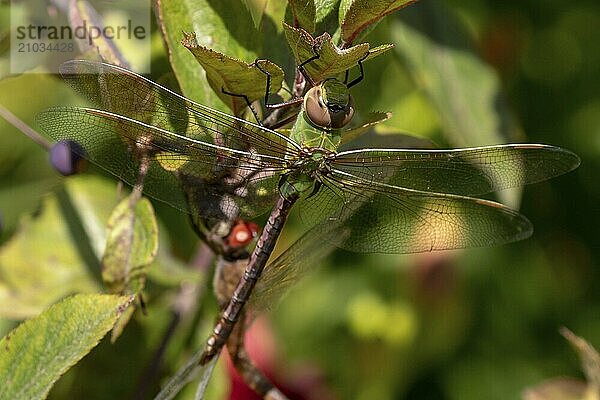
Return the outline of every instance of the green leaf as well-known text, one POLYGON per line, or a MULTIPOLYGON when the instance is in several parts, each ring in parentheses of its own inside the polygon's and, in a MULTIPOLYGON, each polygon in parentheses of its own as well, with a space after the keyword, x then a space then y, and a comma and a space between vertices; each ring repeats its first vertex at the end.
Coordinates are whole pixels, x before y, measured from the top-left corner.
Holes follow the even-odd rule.
MULTIPOLYGON (((261 50, 260 36, 253 24, 252 16, 244 4, 239 0, 221 0, 216 2, 207 0, 154 0, 155 7, 158 17, 159 25, 169 53, 169 60, 184 95, 203 104, 227 112, 225 105, 218 101, 197 62, 181 44, 182 36, 182 31, 195 33, 199 45, 207 47, 236 59, 251 62, 260 56, 261 50)), ((217 96, 221 92, 219 86, 217 96)))
POLYGON ((284 23, 284 29, 288 43, 298 64, 303 62, 316 55, 320 57, 305 65, 305 70, 314 82, 320 82, 327 78, 336 76, 357 65, 358 61, 362 59, 366 55, 369 50, 369 43, 363 43, 344 50, 338 48, 333 42, 329 34, 325 33, 314 39, 306 30, 299 28, 295 28, 284 23))
POLYGON ((195 9, 195 3, 186 1, 176 1, 154 0, 155 10, 162 36, 166 46, 169 58, 170 65, 174 72, 182 92, 187 97, 203 104, 226 111, 224 105, 217 102, 205 78, 204 73, 198 66, 196 61, 190 56, 188 51, 181 44, 182 30, 190 30, 194 27, 191 18, 195 9))
MULTIPOLYGON (((103 255, 106 244, 106 223, 115 206, 119 189, 116 183, 112 180, 96 176, 78 176, 69 178, 66 182, 65 190, 76 217, 81 225, 86 235, 85 239, 89 244, 94 255, 99 261, 103 255)), ((85 244, 80 241, 84 239, 73 233, 70 238, 72 244, 80 248, 85 244)), ((64 206, 63 208, 63 214, 65 213, 64 206)))
POLYGON ((347 150, 365 148, 407 149, 435 149, 439 147, 430 140, 425 138, 410 134, 396 131, 391 131, 380 133, 378 129, 372 129, 349 142, 345 142, 340 150, 347 150))
POLYGON ((0 250, 0 316, 15 319, 27 318, 37 314, 60 298, 73 293, 89 293, 98 291, 98 283, 94 278, 99 276, 99 258, 104 246, 104 224, 113 202, 105 200, 114 198, 114 184, 109 184, 98 178, 93 179, 79 177, 68 180, 65 190, 44 199, 41 213, 36 217, 27 216, 23 219, 17 232, 0 250))
POLYGON ((366 58, 365 61, 376 57, 385 53, 389 50, 393 49, 394 48, 394 44, 383 44, 369 50, 369 54, 366 58))
POLYGON ((258 30, 260 25, 268 3, 268 0, 243 0, 244 4, 251 15, 255 28, 256 27, 258 30))
MULTIPOLYGON (((78 45, 81 51, 85 53, 89 53, 93 57, 101 56, 102 60, 112 64, 118 65, 126 68, 130 68, 129 63, 124 56, 119 50, 113 40, 104 35, 92 36, 88 39, 87 34, 85 39, 77 39, 78 45)), ((91 25, 98 27, 104 27, 100 16, 88 1, 75 1, 75 7, 71 8, 69 14, 69 18, 73 27, 91 25)))
POLYGON ((111 337, 110 339, 111 343, 115 343, 118 338, 120 337, 133 315, 136 309, 134 305, 132 304, 127 307, 119 317, 116 323, 115 323, 111 332, 111 337))
POLYGON ((316 13, 315 11, 316 18, 316 22, 319 23, 323 22, 336 8, 340 0, 315 0, 315 5, 316 13))
POLYGON ((143 288, 145 281, 147 267, 153 262, 158 250, 158 229, 153 208, 148 199, 142 198, 138 201, 132 201, 133 194, 119 202, 108 221, 108 232, 106 248, 102 261, 102 278, 107 285, 111 293, 117 293, 121 294, 128 293, 139 294, 143 288))
POLYGON ((21 180, 12 184, 8 187, 0 189, 0 208, 3 214, 2 225, 2 229, 0 233, 0 238, 4 238, 6 234, 12 232, 17 226, 19 222, 19 216, 23 214, 39 207, 39 200, 41 196, 56 187, 57 183, 57 179, 53 178, 47 178, 45 179, 39 179, 28 181, 21 180))
POLYGON ((45 398, 55 381, 80 359, 88 353, 111 328, 121 313, 134 298, 110 295, 74 295, 52 306, 37 317, 22 323, 0 341, 0 399, 29 400, 45 398))
POLYGON ((380 21, 383 17, 409 5, 417 0, 353 0, 350 5, 348 1, 341 2, 339 18, 341 31, 341 37, 344 44, 352 44, 362 32, 367 28, 380 21))
POLYGON ((316 9, 314 0, 289 0, 288 3, 291 9, 294 16, 295 23, 294 25, 302 28, 309 32, 314 32, 315 28, 316 18, 316 9))
MULTIPOLYGON (((145 285, 148 267, 155 259, 158 249, 158 229, 153 208, 148 199, 144 198, 138 199, 136 194, 132 193, 116 207, 108 221, 108 234, 105 253, 102 262, 102 277, 111 293, 140 295, 145 285)), ((111 342, 115 342, 123 331, 135 311, 135 307, 129 307, 117 321, 111 335, 111 342)))
POLYGON ((266 88, 266 75, 262 70, 269 72, 271 76, 270 94, 276 93, 280 90, 284 76, 283 70, 274 63, 267 60, 258 60, 251 64, 232 58, 203 46, 197 44, 196 35, 192 34, 184 34, 184 39, 182 43, 194 56, 206 72, 206 76, 210 85, 220 98, 231 109, 234 114, 239 116, 248 104, 243 98, 226 94, 223 90, 231 93, 245 95, 250 102, 264 97, 266 88))

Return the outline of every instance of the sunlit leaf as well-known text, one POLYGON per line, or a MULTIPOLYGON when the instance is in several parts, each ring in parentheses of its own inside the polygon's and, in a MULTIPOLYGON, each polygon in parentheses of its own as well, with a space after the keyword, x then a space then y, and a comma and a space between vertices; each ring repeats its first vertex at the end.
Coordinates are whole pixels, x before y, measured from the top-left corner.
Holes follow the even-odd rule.
POLYGON ((262 60, 249 64, 245 62, 220 53, 198 44, 195 34, 185 34, 182 44, 190 51, 205 70, 209 84, 225 104, 238 116, 247 104, 244 98, 224 93, 223 90, 229 93, 247 96, 249 102, 265 97, 267 75, 262 70, 269 72, 271 76, 270 94, 277 93, 281 87, 284 75, 283 70, 273 63, 267 60, 262 60))
POLYGON ((340 0, 315 0, 315 7, 316 11, 315 14, 317 23, 320 23, 330 16, 330 15, 337 7, 340 0))
POLYGON ((353 43, 356 39, 363 31, 377 22, 387 15, 407 6, 417 0, 355 0, 351 2, 345 1, 341 3, 345 6, 340 6, 340 17, 341 37, 344 43, 353 43))
POLYGON ((315 82, 319 82, 327 78, 336 76, 357 65, 358 61, 362 59, 366 56, 369 49, 369 43, 363 43, 344 50, 337 47, 333 42, 329 34, 325 33, 315 39, 304 29, 294 27, 284 24, 284 29, 288 43, 298 64, 303 62, 318 55, 319 57, 305 66, 307 73, 315 82))
POLYGON ((244 4, 250 13, 255 26, 258 30, 264 13, 269 0, 243 0, 244 4))
MULTIPOLYGON (((256 29, 250 11, 238 0, 222 0, 215 2, 204 0, 191 1, 187 0, 154 0, 155 7, 161 32, 168 48, 170 63, 174 71, 184 95, 203 104, 227 112, 225 105, 218 101, 206 79, 206 75, 198 63, 181 44, 182 32, 195 32, 198 45, 209 47, 215 51, 243 61, 250 62, 261 57, 261 38, 256 29)), ((219 96, 221 88, 219 87, 217 92, 219 96)))
POLYGON ((389 50, 390 50, 395 46, 392 44, 383 44, 369 50, 369 54, 366 58, 365 61, 376 57, 383 54, 389 50))
MULTIPOLYGON (((80 49, 84 53, 91 53, 96 56, 98 55, 106 62, 128 68, 130 67, 129 63, 117 47, 113 40, 104 35, 90 35, 86 35, 84 39, 79 39, 75 36, 80 49)), ((69 7, 69 19, 72 27, 78 27, 90 25, 102 28, 103 26, 101 19, 97 12, 88 1, 82 0, 72 2, 76 7, 69 7)))
POLYGON ((116 319, 134 298, 109 295, 74 295, 54 305, 37 317, 23 323, 0 341, 0 399, 31 400, 45 398, 53 384, 60 376, 92 349, 114 324, 116 319))
POLYGON ((309 32, 313 32, 315 28, 316 9, 314 0, 290 0, 289 5, 291 9, 298 26, 304 29, 309 32))
MULTIPOLYGON (((22 319, 36 315, 51 304, 69 294, 99 292, 101 284, 100 260, 106 245, 106 223, 116 203, 117 192, 114 182, 98 177, 81 176, 70 178, 66 182, 65 190, 45 198, 38 216, 28 216, 23 219, 15 236, 0 248, 0 316, 15 319, 22 319)), ((167 266, 177 262, 169 252, 169 246, 162 246, 155 262, 156 269, 167 275, 173 267, 167 266)), ((172 281, 185 276, 191 277, 183 271, 179 274, 169 275, 172 281)))
MULTIPOLYGON (((36 315, 49 305, 68 294, 79 292, 98 292, 98 285, 94 278, 99 274, 99 257, 102 251, 97 248, 103 245, 104 219, 103 214, 108 215, 109 205, 102 203, 106 201, 107 184, 98 179, 87 180, 75 177, 69 181, 65 191, 45 198, 40 216, 24 218, 16 235, 0 249, 0 284, 3 288, 0 292, 0 316, 16 319, 20 319, 36 315)), ((114 186, 108 185, 111 189, 114 197, 114 186)))
POLYGON ((106 248, 102 262, 102 277, 111 292, 120 294, 129 293, 135 294, 140 292, 143 288, 145 280, 146 269, 153 261, 156 255, 158 247, 158 229, 153 207, 145 197, 131 205, 131 197, 127 197, 120 202, 113 212, 108 222, 108 234, 106 248))

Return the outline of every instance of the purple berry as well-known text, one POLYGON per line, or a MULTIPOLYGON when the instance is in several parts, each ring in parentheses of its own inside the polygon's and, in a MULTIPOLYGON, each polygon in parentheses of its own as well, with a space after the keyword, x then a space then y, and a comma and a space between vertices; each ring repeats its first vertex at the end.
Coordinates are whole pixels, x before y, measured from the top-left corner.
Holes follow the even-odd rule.
POLYGON ((87 167, 87 160, 84 158, 85 152, 80 144, 71 140, 61 140, 53 145, 50 150, 50 162, 55 169, 64 176, 68 176, 82 172, 87 167))

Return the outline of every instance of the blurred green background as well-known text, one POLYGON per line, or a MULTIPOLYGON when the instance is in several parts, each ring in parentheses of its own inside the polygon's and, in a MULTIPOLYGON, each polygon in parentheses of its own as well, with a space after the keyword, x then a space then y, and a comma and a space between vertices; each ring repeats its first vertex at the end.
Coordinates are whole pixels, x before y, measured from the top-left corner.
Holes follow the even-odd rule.
MULTIPOLYGON (((267 360, 263 364, 278 383, 289 389, 297 398, 390 399, 519 399, 524 389, 552 377, 563 375, 583 378, 577 357, 557 330, 564 325, 600 348, 600 180, 597 175, 600 165, 600 5, 597 1, 513 0, 452 0, 441 2, 425 0, 387 17, 365 40, 374 45, 395 42, 395 50, 366 65, 366 77, 353 94, 362 110, 393 110, 394 118, 386 124, 384 132, 407 131, 433 140, 442 147, 516 141, 553 144, 570 149, 580 156, 583 164, 573 173, 525 188, 519 210, 533 222, 536 231, 531 239, 502 247, 402 256, 360 255, 337 251, 322 268, 298 284, 281 305, 258 323, 249 340, 267 360), (475 96, 483 92, 496 96, 495 115, 475 115, 485 111, 475 96), (443 39, 433 44, 414 32, 429 32, 443 39), (439 57, 439 46, 451 50, 439 57)), ((51 394, 56 399, 84 393, 90 398, 127 398, 146 364, 168 320, 169 286, 151 283, 150 317, 139 316, 112 348, 106 341, 63 379, 51 394)), ((42 196, 62 182, 48 164, 45 151, 0 118, 0 244, 9 245, 23 217, 39 210, 42 196)), ((6 76, 0 80, 0 103, 33 127, 35 114, 46 107, 77 102, 73 93, 53 75, 6 76)), ((197 244, 184 216, 157 203, 160 220, 171 234, 173 252, 185 261, 192 257, 197 244)), ((205 330, 196 333, 180 333, 169 350, 164 376, 170 375, 188 352, 200 346, 205 330)), ((169 66, 159 35, 155 32, 152 79, 161 79, 169 66)), ((2 36, 8 23, 8 6, 0 9, 0 78, 7 72, 7 39, 2 36)), ((208 295, 199 320, 188 323, 208 326, 217 311, 208 295)), ((299 228, 293 222, 279 249, 284 249, 299 228)), ((15 320, 0 319, 2 335, 15 325, 15 320)), ((0 292, 11 290, 0 273, 0 292)), ((250 398, 239 387, 231 398, 250 398)), ((502 197, 514 205, 519 203, 514 193, 502 197)), ((226 382, 223 367, 216 378, 226 382)), ((30 264, 37 260, 21 255, 30 264)))

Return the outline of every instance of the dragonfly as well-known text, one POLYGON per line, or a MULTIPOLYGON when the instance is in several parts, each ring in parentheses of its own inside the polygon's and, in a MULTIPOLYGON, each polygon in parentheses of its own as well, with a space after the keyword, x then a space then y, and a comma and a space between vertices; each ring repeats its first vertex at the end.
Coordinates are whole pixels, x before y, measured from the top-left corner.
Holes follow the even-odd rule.
POLYGON ((135 184, 141 162, 145 165, 144 191, 148 195, 189 213, 199 213, 208 218, 236 215, 246 220, 271 210, 267 223, 258 238, 243 275, 207 342, 200 364, 206 364, 219 353, 237 322, 272 252, 292 208, 297 202, 301 219, 308 227, 324 223, 339 224, 347 233, 337 246, 354 252, 409 253, 497 245, 524 239, 532 234, 532 225, 522 214, 499 203, 474 197, 504 189, 542 181, 569 172, 579 165, 579 157, 568 150, 545 144, 509 144, 457 149, 339 148, 346 127, 354 115, 353 101, 346 83, 335 78, 328 78, 312 87, 305 93, 298 117, 287 135, 199 104, 124 68, 100 62, 73 60, 61 65, 61 73, 65 80, 95 104, 96 108, 66 107, 49 109, 39 114, 37 120, 44 133, 54 140, 71 140, 80 144, 87 158, 129 184, 135 184))

